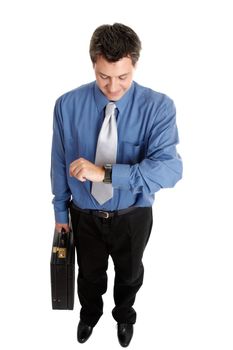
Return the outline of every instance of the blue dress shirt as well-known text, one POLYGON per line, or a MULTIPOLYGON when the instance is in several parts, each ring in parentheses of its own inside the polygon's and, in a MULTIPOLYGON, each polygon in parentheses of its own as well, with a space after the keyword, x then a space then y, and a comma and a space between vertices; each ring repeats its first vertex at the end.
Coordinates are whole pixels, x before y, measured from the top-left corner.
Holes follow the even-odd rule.
POLYGON ((176 146, 179 141, 176 123, 176 113, 173 101, 165 95, 144 87, 134 82, 121 99, 115 102, 117 109, 118 142, 117 161, 112 170, 112 183, 114 190, 114 197, 101 206, 91 194, 91 181, 82 182, 69 175, 69 167, 71 162, 82 157, 94 163, 98 136, 104 117, 104 109, 109 101, 100 90, 95 82, 91 82, 61 96, 56 102, 54 112, 51 175, 55 219, 57 223, 68 223, 68 205, 71 198, 79 208, 111 211, 136 206, 143 207, 152 206, 154 199, 154 193, 164 187, 173 187, 182 176, 182 161, 176 150, 176 146))

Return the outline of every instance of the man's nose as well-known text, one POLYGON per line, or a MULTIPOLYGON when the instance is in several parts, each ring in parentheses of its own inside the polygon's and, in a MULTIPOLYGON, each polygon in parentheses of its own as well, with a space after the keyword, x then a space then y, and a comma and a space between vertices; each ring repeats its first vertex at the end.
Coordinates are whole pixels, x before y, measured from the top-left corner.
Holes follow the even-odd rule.
POLYGON ((109 91, 112 92, 116 92, 118 87, 117 82, 115 79, 111 79, 108 85, 109 91))

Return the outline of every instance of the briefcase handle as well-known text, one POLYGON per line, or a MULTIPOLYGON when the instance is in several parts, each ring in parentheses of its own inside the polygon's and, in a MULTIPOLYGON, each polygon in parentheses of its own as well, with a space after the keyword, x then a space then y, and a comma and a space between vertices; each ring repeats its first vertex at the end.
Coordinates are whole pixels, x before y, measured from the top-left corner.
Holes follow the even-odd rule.
POLYGON ((53 249, 53 253, 57 253, 58 258, 59 258, 63 259, 67 257, 67 244, 68 236, 70 232, 66 232, 64 228, 62 228, 61 232, 57 232, 58 236, 59 234, 59 239, 58 246, 54 246, 53 249))
POLYGON ((59 246, 62 247, 66 247, 67 238, 69 233, 68 231, 67 233, 63 227, 61 230, 60 242, 59 246))

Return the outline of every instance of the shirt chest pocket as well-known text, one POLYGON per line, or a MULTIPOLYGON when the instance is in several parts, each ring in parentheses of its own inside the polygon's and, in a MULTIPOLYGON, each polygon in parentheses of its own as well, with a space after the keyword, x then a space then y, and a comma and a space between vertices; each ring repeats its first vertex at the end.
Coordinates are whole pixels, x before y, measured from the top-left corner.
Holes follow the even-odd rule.
POLYGON ((145 142, 141 141, 143 142, 141 142, 137 144, 126 142, 122 142, 120 145, 118 160, 119 159, 118 163, 119 162, 125 164, 135 164, 141 161, 145 156, 145 142))

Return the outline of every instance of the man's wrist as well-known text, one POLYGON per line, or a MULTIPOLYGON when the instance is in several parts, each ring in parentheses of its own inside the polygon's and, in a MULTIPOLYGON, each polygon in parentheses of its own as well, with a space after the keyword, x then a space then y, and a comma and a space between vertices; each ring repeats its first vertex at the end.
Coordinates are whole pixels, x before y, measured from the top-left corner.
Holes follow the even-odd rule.
POLYGON ((104 177, 103 182, 107 184, 111 184, 112 182, 112 164, 105 164, 104 167, 105 173, 104 177))

